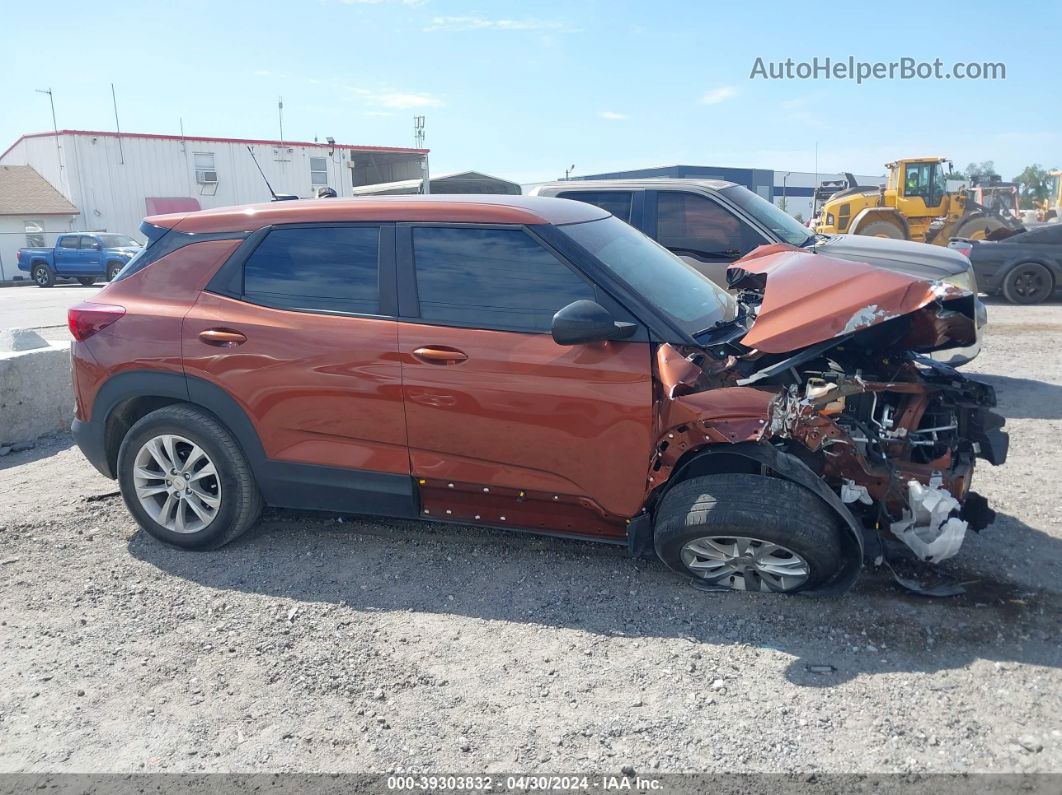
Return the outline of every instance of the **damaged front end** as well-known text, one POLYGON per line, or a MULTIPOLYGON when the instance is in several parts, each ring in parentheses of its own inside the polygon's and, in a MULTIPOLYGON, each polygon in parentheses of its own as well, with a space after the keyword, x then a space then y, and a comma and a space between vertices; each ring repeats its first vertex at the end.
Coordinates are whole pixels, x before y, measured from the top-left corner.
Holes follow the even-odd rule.
MULTIPOLYGON (((969 489, 977 457, 999 466, 1006 460, 1008 439, 995 406, 993 389, 925 356, 935 350, 968 344, 975 336, 974 296, 960 288, 777 246, 758 251, 730 268, 730 281, 738 296, 738 316, 698 335, 699 346, 684 348, 662 345, 657 352, 661 436, 649 472, 650 493, 698 454, 768 444, 775 454, 800 463, 805 485, 828 486, 847 523, 900 540, 924 561, 939 562, 957 553, 967 529, 981 530, 995 518, 984 499, 969 489), (809 294, 809 283, 820 287, 809 294)), ((772 474, 771 460, 760 457, 761 471, 772 474)))

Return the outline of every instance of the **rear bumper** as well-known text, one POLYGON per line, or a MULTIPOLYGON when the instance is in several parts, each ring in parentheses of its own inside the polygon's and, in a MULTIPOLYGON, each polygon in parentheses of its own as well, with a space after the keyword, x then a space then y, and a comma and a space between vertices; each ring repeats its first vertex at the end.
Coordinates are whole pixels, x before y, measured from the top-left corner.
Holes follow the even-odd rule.
POLYGON ((74 439, 82 453, 99 472, 110 479, 115 479, 116 475, 107 459, 104 429, 100 423, 87 422, 74 418, 71 428, 74 439))

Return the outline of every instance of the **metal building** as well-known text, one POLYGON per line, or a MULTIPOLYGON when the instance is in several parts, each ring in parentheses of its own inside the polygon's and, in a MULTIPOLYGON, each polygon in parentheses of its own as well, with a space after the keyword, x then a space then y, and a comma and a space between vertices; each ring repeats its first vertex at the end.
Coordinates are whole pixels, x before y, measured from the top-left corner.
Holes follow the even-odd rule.
MULTIPOLYGON (((417 178, 428 150, 402 147, 357 146, 329 143, 71 130, 24 135, 0 155, 0 165, 30 165, 81 211, 70 220, 70 229, 119 232, 136 236, 142 219, 150 214, 268 201, 271 195, 249 152, 249 147, 275 192, 313 198, 319 187, 330 186, 340 196, 351 196, 355 186, 417 178)), ((54 234, 48 236, 47 245, 54 243, 54 234)))

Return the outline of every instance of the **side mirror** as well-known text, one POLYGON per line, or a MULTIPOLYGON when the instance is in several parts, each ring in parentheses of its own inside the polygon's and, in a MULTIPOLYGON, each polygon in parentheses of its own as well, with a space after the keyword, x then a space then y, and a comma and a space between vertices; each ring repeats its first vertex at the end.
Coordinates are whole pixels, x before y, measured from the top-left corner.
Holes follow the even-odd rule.
POLYGON ((578 300, 564 307, 554 315, 551 330, 553 340, 560 345, 574 345, 611 340, 625 339, 633 335, 637 328, 636 324, 616 321, 606 309, 592 300, 578 300))

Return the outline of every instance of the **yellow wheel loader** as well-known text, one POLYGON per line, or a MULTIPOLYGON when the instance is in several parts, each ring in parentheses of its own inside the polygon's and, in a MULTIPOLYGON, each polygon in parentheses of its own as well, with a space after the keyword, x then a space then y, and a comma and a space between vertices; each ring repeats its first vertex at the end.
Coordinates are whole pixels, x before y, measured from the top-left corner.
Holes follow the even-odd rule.
POLYGON ((824 234, 856 234, 946 245, 953 236, 979 240, 1024 230, 1019 222, 1008 215, 996 213, 976 203, 964 187, 949 194, 945 166, 951 164, 944 158, 909 158, 887 164, 888 176, 884 187, 855 186, 836 193, 823 205, 815 231, 824 234))
POLYGON ((1062 217, 1062 175, 1062 171, 1052 171, 1048 173, 1046 182, 1047 190, 1047 197, 1039 209, 1040 221, 1050 221, 1062 217))

